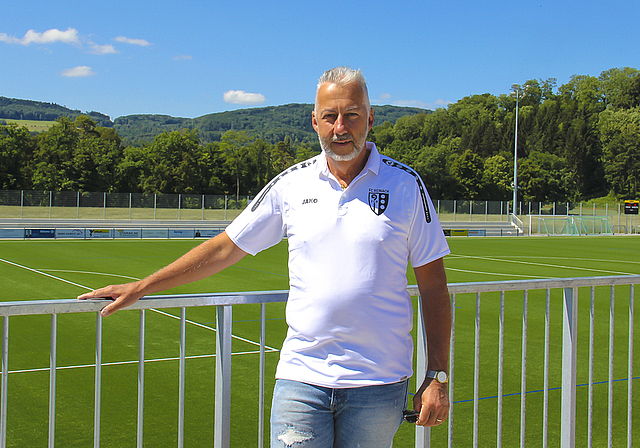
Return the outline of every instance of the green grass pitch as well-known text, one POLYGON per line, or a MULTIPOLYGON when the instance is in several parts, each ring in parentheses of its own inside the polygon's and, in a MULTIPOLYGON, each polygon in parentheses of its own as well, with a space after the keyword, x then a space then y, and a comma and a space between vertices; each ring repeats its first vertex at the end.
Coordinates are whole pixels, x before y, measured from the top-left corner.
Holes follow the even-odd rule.
MULTIPOLYGON (((164 266, 200 242, 192 240, 144 240, 68 241, 0 241, 0 274, 4 301, 72 298, 91 288, 143 277, 164 266)), ((636 237, 588 237, 500 238, 449 238, 452 254, 445 259, 449 283, 485 281, 640 274, 640 239, 636 237)), ((8 420, 7 447, 46 446, 48 430, 50 316, 13 317, 10 321, 8 420)), ((56 445, 68 447, 92 446, 93 432, 95 313, 58 315, 57 396, 56 445)), ((103 345, 101 447, 136 446, 138 311, 122 311, 103 320, 103 345)), ((177 441, 179 325, 175 308, 164 313, 146 312, 145 417, 145 446, 173 446, 177 441)), ((187 319, 200 325, 187 325, 185 447, 212 446, 215 331, 215 308, 187 309, 187 319)), ((259 306, 247 305, 233 308, 233 333, 250 342, 234 339, 232 374, 232 447, 257 446, 258 347, 250 341, 259 341, 259 306)), ((456 342, 454 406, 454 446, 471 446, 473 414, 473 350, 476 295, 456 297, 456 342)), ((182 293, 288 289, 286 241, 254 257, 245 257, 240 263, 207 280, 174 289, 170 293, 182 293)), ((497 418, 498 296, 484 294, 481 306, 480 446, 495 446, 497 418)), ((506 317, 503 446, 519 446, 523 293, 506 294, 506 317)), ((541 446, 542 384, 545 291, 531 291, 528 296, 528 316, 526 438, 527 446, 541 446)), ((595 382, 606 381, 608 373, 609 290, 597 290, 595 382)), ((621 288, 616 304, 614 378, 626 378, 628 333, 628 288, 621 288)), ((551 297, 551 389, 560 386, 562 304, 559 292, 551 297)), ((580 290, 578 385, 587 384, 589 291, 580 290)), ((626 445, 626 381, 616 381, 614 391, 614 446, 626 445)), ((279 348, 286 332, 283 304, 267 305, 267 347, 279 348)), ((607 384, 596 384, 594 409, 598 418, 594 432, 594 446, 606 446, 607 384)), ((549 446, 559 446, 560 390, 550 391, 549 446)), ((577 446, 586 446, 587 387, 578 387, 577 446)), ((267 352, 266 392, 268 428, 269 401, 278 354, 275 350, 267 352)), ((395 447, 413 446, 413 427, 404 423, 395 438, 395 447)), ((447 446, 446 426, 432 430, 432 447, 447 446)), ((635 330, 635 377, 640 370, 640 331, 635 330)), ((640 398, 634 398, 634 416, 640 411, 640 398)), ((633 445, 640 444, 637 427, 633 445)), ((411 269, 408 283, 414 284, 411 269)))

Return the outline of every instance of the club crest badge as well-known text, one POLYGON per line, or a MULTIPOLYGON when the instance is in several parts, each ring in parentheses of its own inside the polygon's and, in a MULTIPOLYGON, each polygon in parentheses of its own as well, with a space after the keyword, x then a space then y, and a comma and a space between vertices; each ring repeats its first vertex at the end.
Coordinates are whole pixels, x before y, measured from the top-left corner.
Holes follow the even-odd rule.
POLYGON ((384 213, 388 207, 390 195, 389 195, 388 191, 370 190, 368 200, 371 210, 378 216, 384 213))

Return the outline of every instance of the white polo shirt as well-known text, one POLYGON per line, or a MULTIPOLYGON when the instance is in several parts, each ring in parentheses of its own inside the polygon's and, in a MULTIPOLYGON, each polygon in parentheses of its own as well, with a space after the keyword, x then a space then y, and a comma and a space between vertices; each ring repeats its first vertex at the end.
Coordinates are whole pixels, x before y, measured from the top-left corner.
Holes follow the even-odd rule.
POLYGON ((410 297, 406 291, 408 260, 415 268, 436 260, 450 252, 432 203, 420 178, 412 169, 380 154, 373 143, 368 142, 369 158, 363 170, 344 191, 329 170, 324 153, 287 169, 271 181, 225 231, 238 247, 253 255, 288 238, 289 252, 290 293, 286 307, 286 318, 289 329, 281 351, 276 378, 294 380, 326 387, 341 388, 398 382, 412 375, 413 342, 410 333, 413 323, 413 309, 410 297))

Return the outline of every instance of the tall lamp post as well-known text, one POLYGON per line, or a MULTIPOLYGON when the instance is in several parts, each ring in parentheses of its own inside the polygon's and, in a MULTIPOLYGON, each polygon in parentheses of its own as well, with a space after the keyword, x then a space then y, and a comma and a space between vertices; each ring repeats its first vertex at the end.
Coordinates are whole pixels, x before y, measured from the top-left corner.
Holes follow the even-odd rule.
POLYGON ((511 87, 512 92, 511 95, 516 97, 515 130, 514 158, 514 168, 513 191, 513 204, 512 215, 517 217, 517 209, 518 197, 517 192, 518 188, 517 175, 517 168, 518 146, 518 120, 519 98, 525 96, 526 85, 524 88, 518 84, 513 84, 511 87))

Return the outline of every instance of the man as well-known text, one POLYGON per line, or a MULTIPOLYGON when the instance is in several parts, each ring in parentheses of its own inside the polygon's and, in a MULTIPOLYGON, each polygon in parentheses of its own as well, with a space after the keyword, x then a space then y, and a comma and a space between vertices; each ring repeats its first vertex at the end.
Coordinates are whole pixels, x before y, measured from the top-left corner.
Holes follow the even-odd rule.
POLYGON ((412 262, 419 288, 428 341, 429 371, 413 400, 419 415, 417 425, 436 426, 448 415, 447 376, 451 312, 442 258, 450 251, 421 178, 408 167, 379 154, 374 144, 365 142, 374 120, 365 81, 360 72, 341 67, 327 71, 319 80, 312 120, 323 150, 322 154, 285 170, 268 184, 247 208, 222 234, 201 244, 170 265, 140 282, 108 287, 85 294, 78 298, 110 297, 115 301, 104 308, 103 316, 136 302, 140 297, 212 275, 240 260, 248 253, 254 255, 288 237, 289 250, 290 291, 285 314, 289 327, 277 368, 271 419, 271 447, 346 448, 388 448, 399 426, 407 399, 408 378, 412 375, 412 303, 406 291, 408 261, 412 262))

